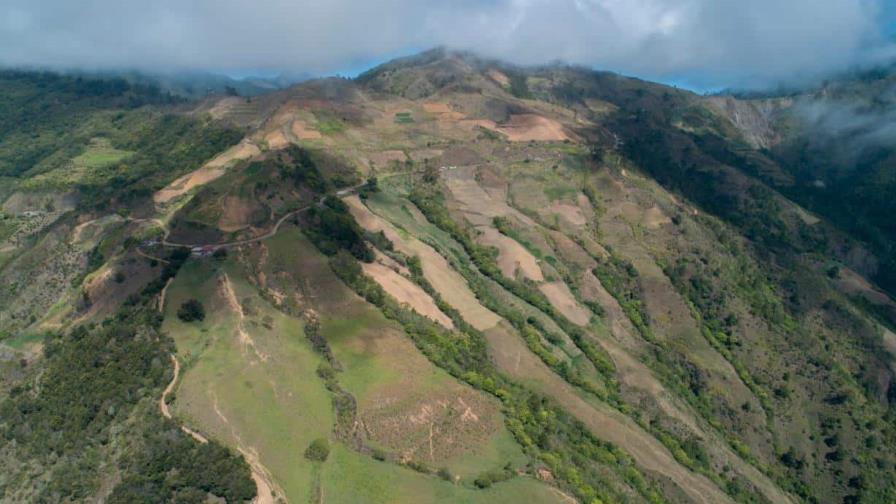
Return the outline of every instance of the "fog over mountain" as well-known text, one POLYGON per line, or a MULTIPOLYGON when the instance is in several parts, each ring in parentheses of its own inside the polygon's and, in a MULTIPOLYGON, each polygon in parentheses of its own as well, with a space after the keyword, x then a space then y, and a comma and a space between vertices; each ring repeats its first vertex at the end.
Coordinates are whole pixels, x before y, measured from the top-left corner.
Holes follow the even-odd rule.
POLYGON ((894 15, 883 0, 828 0, 822 8, 813 0, 760 0, 748 2, 732 0, 503 0, 443 2, 408 0, 377 2, 338 0, 324 2, 265 0, 253 3, 251 8, 236 0, 183 2, 168 0, 153 2, 90 0, 75 3, 57 0, 8 0, 0 10, 0 64, 65 68, 136 68, 141 70, 182 69, 234 72, 256 71, 347 72, 389 57, 437 45, 471 50, 523 64, 535 64, 558 60, 704 88, 723 87, 760 87, 813 78, 838 70, 891 58, 896 52, 888 35, 894 15))

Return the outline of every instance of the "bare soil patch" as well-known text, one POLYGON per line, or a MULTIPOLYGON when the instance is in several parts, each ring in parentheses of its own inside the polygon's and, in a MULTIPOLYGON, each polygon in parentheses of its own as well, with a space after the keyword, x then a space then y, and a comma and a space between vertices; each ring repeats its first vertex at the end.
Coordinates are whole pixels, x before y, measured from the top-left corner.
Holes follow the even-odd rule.
POLYGON ((319 131, 309 128, 305 122, 301 120, 293 120, 291 127, 291 131, 294 137, 298 140, 312 140, 321 139, 322 135, 319 131))
POLYGON ((507 75, 497 70, 491 70, 487 72, 488 77, 489 77, 501 86, 508 87, 511 85, 510 80, 507 75))
POLYGON ((564 220, 574 227, 584 227, 587 223, 587 219, 579 206, 565 202, 555 201, 550 205, 549 212, 560 216, 564 220))
POLYGON ((221 211, 218 223, 218 228, 225 232, 235 232, 247 228, 250 224, 251 217, 254 209, 253 203, 247 199, 233 196, 225 197, 221 206, 221 211))
POLYGON ((487 442, 490 435, 500 426, 496 406, 484 396, 460 386, 448 386, 447 389, 424 395, 417 393, 408 394, 417 388, 399 383, 380 391, 376 401, 371 401, 362 413, 363 426, 367 434, 378 442, 400 453, 404 460, 417 460, 432 465, 442 463, 448 459, 466 453, 487 442))
POLYGON ((128 255, 105 266, 89 278, 84 287, 84 294, 90 302, 89 309, 83 314, 81 318, 102 319, 112 313, 130 296, 137 293, 155 277, 160 271, 160 266, 151 267, 146 259, 132 255, 128 255), (124 277, 124 281, 117 280, 116 276, 124 277))
POLYGON ((586 250, 566 235, 560 232, 552 230, 548 230, 548 234, 553 242, 554 248, 565 262, 573 264, 585 270, 592 268, 596 265, 594 259, 590 256, 586 250))
POLYGON ((577 325, 584 326, 590 322, 591 315, 590 311, 579 305, 569 288, 564 282, 560 281, 546 283, 539 285, 539 289, 548 299, 552 306, 560 312, 566 318, 577 325))
POLYGON ((184 194, 196 187, 204 185, 222 176, 226 171, 226 167, 231 163, 251 158, 260 153, 259 148, 248 140, 243 141, 220 154, 198 169, 177 179, 156 193, 153 198, 156 203, 165 203, 176 197, 184 194))
POLYGON ((400 163, 404 163, 407 158, 406 154, 400 150, 387 150, 371 153, 367 156, 372 164, 379 168, 384 168, 390 166, 393 162, 400 163))
POLYGON ((498 131, 506 135, 510 141, 517 142, 540 141, 556 141, 573 140, 573 137, 566 132, 562 124, 556 120, 535 114, 513 114, 507 122, 497 127, 498 131))
POLYGON ((240 344, 244 353, 250 348, 259 361, 264 362, 268 361, 268 355, 260 351, 253 338, 245 328, 245 311, 237 298, 231 282, 226 273, 220 277, 220 291, 225 301, 237 317, 236 333, 240 344))
POLYGON ((245 101, 245 99, 238 97, 228 97, 220 99, 214 106, 209 109, 208 113, 215 119, 221 119, 225 117, 245 101))
POLYGON ((359 225, 366 230, 374 232, 383 231, 387 238, 393 243, 397 250, 407 255, 419 257, 425 278, 448 304, 455 308, 465 320, 478 330, 485 330, 495 326, 500 319, 497 315, 481 305, 462 276, 453 269, 444 257, 428 245, 412 237, 403 238, 392 225, 370 211, 357 196, 343 198, 359 225))
POLYGON ((484 161, 483 157, 476 151, 466 146, 454 145, 444 150, 442 157, 442 164, 452 166, 465 166, 479 164, 484 161))
POLYGON ((436 159, 442 156, 444 151, 440 149, 420 149, 411 151, 410 156, 415 162, 422 162, 428 159, 436 159))
POLYGON ((433 300, 424 290, 414 283, 386 266, 378 263, 362 263, 364 272, 382 286, 385 291, 396 299, 400 303, 408 305, 411 309, 449 329, 453 329, 453 321, 438 308, 433 300))
POLYGON ((657 206, 655 205, 644 212, 643 219, 644 225, 649 229, 655 229, 667 224, 671 223, 671 219, 657 206))
POLYGON ((436 116, 438 120, 443 121, 455 122, 463 120, 466 116, 461 112, 453 110, 448 104, 439 102, 430 102, 423 104, 424 111, 428 113, 436 116))
POLYGON ((459 204, 467 219, 473 224, 479 226, 491 226, 494 217, 503 216, 512 216, 522 223, 528 226, 535 226, 536 224, 533 220, 507 204, 503 199, 495 198, 488 192, 482 188, 475 178, 475 168, 469 167, 462 167, 445 172, 445 177, 448 188, 452 196, 459 204))
POLYGON ((427 113, 436 114, 443 114, 452 112, 452 110, 448 104, 440 102, 429 102, 422 105, 424 109, 427 113))
POLYGON ((493 227, 480 227, 479 241, 485 245, 499 249, 498 265, 504 275, 509 278, 516 278, 517 271, 525 278, 533 281, 540 282, 544 280, 544 276, 536 258, 528 250, 515 240, 502 234, 493 227))
POLYGON ((270 132, 265 135, 264 139, 270 149, 274 150, 278 150, 286 148, 290 143, 289 141, 281 129, 278 126, 278 128, 270 132))
POLYGON ((460 126, 464 127, 468 129, 472 130, 478 127, 494 131, 498 131, 496 122, 492 120, 488 119, 464 119, 459 122, 460 126))
POLYGON ((860 295, 875 305, 884 305, 896 308, 896 303, 885 293, 874 286, 863 277, 850 268, 842 267, 836 282, 839 289, 849 295, 860 295))
POLYGON ((812 226, 819 223, 820 219, 814 215, 810 213, 803 208, 799 206, 795 206, 795 211, 800 219, 807 225, 812 226))

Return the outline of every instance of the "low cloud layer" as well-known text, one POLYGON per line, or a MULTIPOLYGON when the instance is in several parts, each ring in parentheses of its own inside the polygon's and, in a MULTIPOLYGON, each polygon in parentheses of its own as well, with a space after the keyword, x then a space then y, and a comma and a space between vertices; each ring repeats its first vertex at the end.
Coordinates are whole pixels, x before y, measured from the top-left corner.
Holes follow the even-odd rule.
POLYGON ((146 70, 276 71, 326 73, 344 71, 394 55, 439 45, 465 49, 526 64, 562 60, 656 79, 677 80, 703 86, 762 86, 809 78, 869 61, 896 56, 892 43, 885 40, 884 0, 564 0, 459 0, 448 2, 429 0, 331 0, 323 1, 295 0, 158 0, 151 2, 131 0, 5 0, 0 7, 0 64, 100 69, 135 68, 146 70))
POLYGON ((812 142, 822 146, 827 146, 836 143, 840 149, 841 161, 852 161, 870 149, 886 148, 891 150, 896 144, 896 82, 871 95, 852 97, 824 98, 826 97, 804 98, 796 104, 795 111, 810 133, 808 136, 812 142))

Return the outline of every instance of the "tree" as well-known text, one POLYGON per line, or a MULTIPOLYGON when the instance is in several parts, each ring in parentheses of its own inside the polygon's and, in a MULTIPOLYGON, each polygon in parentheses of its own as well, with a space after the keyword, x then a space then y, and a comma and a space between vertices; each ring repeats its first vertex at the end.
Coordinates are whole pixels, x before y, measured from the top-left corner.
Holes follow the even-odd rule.
POLYGON ((367 199, 371 193, 375 193, 379 190, 377 177, 372 175, 368 178, 366 182, 359 191, 359 196, 363 199, 367 199))
POLYGON ((177 312, 178 318, 185 322, 200 321, 204 320, 205 316, 205 312, 203 304, 199 301, 195 299, 191 299, 181 304, 181 305, 177 312))
POLYGON ((309 445, 304 454, 305 458, 314 462, 324 462, 328 457, 330 450, 329 443, 326 438, 317 438, 309 445))

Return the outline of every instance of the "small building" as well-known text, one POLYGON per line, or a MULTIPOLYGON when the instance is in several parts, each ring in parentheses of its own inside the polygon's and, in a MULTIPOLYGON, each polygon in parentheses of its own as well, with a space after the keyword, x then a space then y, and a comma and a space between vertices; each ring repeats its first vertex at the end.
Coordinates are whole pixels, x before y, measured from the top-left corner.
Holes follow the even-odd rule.
POLYGON ((216 251, 218 247, 213 245, 207 245, 203 246, 191 247, 191 254, 200 257, 208 257, 212 255, 216 251))

